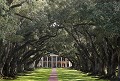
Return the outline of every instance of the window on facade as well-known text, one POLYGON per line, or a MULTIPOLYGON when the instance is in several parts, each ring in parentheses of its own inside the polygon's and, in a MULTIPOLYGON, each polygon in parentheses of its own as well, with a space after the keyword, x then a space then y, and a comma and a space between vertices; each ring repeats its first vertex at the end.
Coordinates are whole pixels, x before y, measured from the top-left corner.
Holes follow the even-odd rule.
POLYGON ((57 60, 60 61, 61 61, 61 57, 58 57, 57 60))
POLYGON ((62 58, 62 61, 65 61, 65 58, 62 58))
POLYGON ((48 66, 49 67, 51 67, 51 63, 49 61, 48 66))
POLYGON ((61 67, 61 66, 60 62, 58 65, 57 63, 57 67, 61 67))
POLYGON ((65 64, 62 64, 62 67, 65 67, 65 64))
POLYGON ((51 61, 51 57, 48 57, 48 61, 51 61))
POLYGON ((56 56, 53 56, 53 61, 56 61, 56 56))
POLYGON ((47 61, 47 57, 44 57, 44 61, 47 61))
POLYGON ((43 67, 47 67, 47 63, 45 63, 44 62, 43 67))
POLYGON ((67 63, 67 67, 69 67, 69 63, 67 63))

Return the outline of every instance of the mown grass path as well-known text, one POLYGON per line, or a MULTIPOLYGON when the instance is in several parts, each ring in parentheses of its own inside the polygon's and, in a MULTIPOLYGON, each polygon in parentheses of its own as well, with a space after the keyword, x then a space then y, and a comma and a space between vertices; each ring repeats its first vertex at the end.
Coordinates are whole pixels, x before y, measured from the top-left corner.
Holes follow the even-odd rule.
POLYGON ((83 74, 82 72, 76 70, 62 69, 57 69, 58 77, 58 81, 110 81, 108 80, 100 80, 99 78, 95 78, 95 76, 87 76, 87 74, 83 74))
POLYGON ((56 68, 53 68, 50 76, 48 81, 58 81, 58 76, 56 70, 56 68))

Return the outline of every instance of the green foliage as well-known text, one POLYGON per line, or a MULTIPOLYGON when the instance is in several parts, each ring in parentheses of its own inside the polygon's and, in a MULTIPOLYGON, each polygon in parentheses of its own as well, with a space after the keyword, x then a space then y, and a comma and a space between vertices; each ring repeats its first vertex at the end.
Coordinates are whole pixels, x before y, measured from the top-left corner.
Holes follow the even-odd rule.
POLYGON ((94 18, 93 19, 99 27, 101 27, 109 32, 114 32, 119 33, 119 22, 120 18, 119 20, 120 13, 119 15, 120 10, 118 9, 120 9, 119 2, 118 3, 116 2, 112 2, 106 3, 108 2, 104 3, 97 3, 95 6, 94 17, 93 15, 94 18))
POLYGON ((9 10, 9 7, 6 3, 8 2, 5 0, 0 0, 0 16, 5 16, 6 15, 8 10, 9 10))
POLYGON ((11 35, 10 37, 8 34, 6 40, 13 42, 22 42, 24 38, 23 36, 19 35, 11 35))
MULTIPOLYGON (((107 45, 108 43, 105 42, 108 42, 103 39, 105 38, 110 39, 109 43, 110 43, 112 48, 113 47, 117 47, 116 42, 117 37, 119 37, 120 31, 120 2, 115 1, 111 1, 105 0, 106 1, 100 0, 49 0, 14 0, 10 3, 5 0, 0 0, 0 39, 2 39, 7 42, 8 40, 10 43, 14 42, 23 44, 27 42, 25 41, 30 41, 30 45, 31 49, 45 48, 45 52, 55 51, 63 56, 69 56, 74 58, 72 59, 76 59, 79 62, 77 58, 76 53, 78 53, 80 58, 82 57, 86 60, 91 59, 95 60, 94 57, 97 58, 103 58, 101 57, 96 57, 102 54, 100 50, 99 49, 103 42, 107 45), (31 42, 30 40, 35 40, 31 42), (48 38, 51 36, 51 39, 48 38), (85 55, 84 53, 86 53, 86 57, 85 55), (88 53, 85 52, 88 51, 88 53), (95 51, 92 50, 94 49, 95 51), (97 54, 98 51, 98 55, 97 54)), ((107 49, 103 47, 105 50, 106 56, 110 55, 106 52, 110 49, 108 45, 108 49, 107 49)), ((30 49, 26 50, 29 51, 30 49)), ((108 59, 107 57, 105 58, 108 59)))

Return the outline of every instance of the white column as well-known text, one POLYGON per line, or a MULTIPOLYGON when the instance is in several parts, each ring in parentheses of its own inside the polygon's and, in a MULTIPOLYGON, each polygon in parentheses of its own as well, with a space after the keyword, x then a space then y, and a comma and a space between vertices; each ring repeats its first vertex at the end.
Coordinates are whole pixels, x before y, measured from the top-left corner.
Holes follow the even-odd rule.
POLYGON ((42 62, 42 68, 43 66, 43 57, 41 58, 42 62))
POLYGON ((70 60, 69 62, 69 68, 70 66, 70 60))
POLYGON ((65 58, 65 67, 67 67, 67 58, 65 58))
POLYGON ((56 69, 57 67, 57 55, 56 57, 56 69))
POLYGON ((48 56, 47 58, 47 69, 48 67, 48 56))
POLYGON ((62 56, 61 58, 61 68, 62 66, 62 56))
POLYGON ((72 65, 72 64, 69 60, 69 67, 73 66, 72 65))
POLYGON ((51 56, 51 66, 53 69, 53 56, 51 56))

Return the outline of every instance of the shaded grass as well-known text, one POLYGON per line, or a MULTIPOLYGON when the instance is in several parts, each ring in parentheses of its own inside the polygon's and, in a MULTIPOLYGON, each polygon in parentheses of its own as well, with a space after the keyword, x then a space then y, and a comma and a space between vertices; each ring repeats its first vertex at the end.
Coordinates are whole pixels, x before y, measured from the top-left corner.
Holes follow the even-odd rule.
POLYGON ((96 76, 89 76, 86 74, 76 70, 72 70, 60 68, 58 70, 57 68, 58 77, 58 81, 110 81, 108 80, 104 80, 100 79, 96 76))
POLYGON ((48 81, 51 71, 51 69, 40 68, 42 69, 37 69, 31 72, 25 73, 26 74, 21 74, 21 76, 19 75, 17 79, 13 80, 5 80, 1 79, 0 81, 48 81))
MULTIPOLYGON (((58 81, 110 81, 108 80, 104 80, 100 79, 96 76, 89 76, 86 74, 76 70, 72 70, 60 68, 58 68, 57 71, 58 77, 58 81)), ((50 69, 40 68, 42 69, 37 69, 34 71, 32 71, 20 74, 17 79, 13 80, 5 80, 1 79, 0 81, 48 81, 51 71, 51 67, 50 69)))

